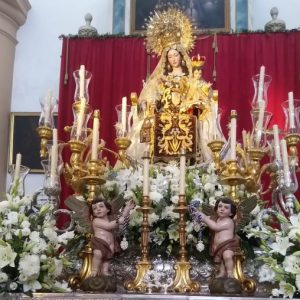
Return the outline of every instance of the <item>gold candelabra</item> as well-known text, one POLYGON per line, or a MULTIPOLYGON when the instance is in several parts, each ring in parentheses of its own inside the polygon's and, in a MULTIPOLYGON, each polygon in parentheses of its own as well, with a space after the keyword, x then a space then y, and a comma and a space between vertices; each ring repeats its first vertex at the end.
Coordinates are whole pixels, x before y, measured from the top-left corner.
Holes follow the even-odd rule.
POLYGON ((40 126, 37 128, 37 132, 41 140, 40 143, 40 156, 43 160, 43 158, 47 158, 48 154, 47 150, 47 146, 46 146, 48 141, 52 139, 52 130, 50 127, 44 126, 40 126))
POLYGON ((179 214, 179 257, 176 263, 175 268, 175 278, 173 284, 170 288, 172 291, 181 293, 188 292, 196 292, 200 291, 200 287, 199 283, 191 280, 189 272, 191 268, 191 265, 187 257, 186 242, 186 231, 185 227, 186 227, 185 215, 187 211, 187 207, 186 202, 185 195, 179 195, 178 206, 173 210, 179 214))
POLYGON ((126 290, 132 291, 136 291, 145 292, 147 287, 145 281, 144 283, 144 278, 146 274, 152 267, 149 258, 149 224, 148 215, 152 209, 150 206, 149 196, 143 196, 143 200, 141 208, 139 208, 143 215, 142 227, 141 236, 141 260, 137 263, 136 267, 137 271, 135 279, 125 282, 124 286, 126 290))

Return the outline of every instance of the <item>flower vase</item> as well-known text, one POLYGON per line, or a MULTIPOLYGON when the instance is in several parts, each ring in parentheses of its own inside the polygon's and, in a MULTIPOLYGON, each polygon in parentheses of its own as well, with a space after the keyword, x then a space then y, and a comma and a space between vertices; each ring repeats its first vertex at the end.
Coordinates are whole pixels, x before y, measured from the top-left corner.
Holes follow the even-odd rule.
POLYGON ((299 134, 300 132, 300 122, 299 118, 300 110, 300 100, 298 99, 294 99, 293 103, 294 105, 294 112, 290 113, 289 104, 288 100, 287 100, 282 103, 283 113, 284 111, 285 121, 284 132, 285 134, 292 133, 294 134, 295 133, 299 134))
MULTIPOLYGON (((254 88, 254 94, 251 105, 253 109, 258 109, 259 107, 258 98, 259 80, 260 74, 255 74, 257 75, 252 76, 252 80, 254 88)), ((268 97, 267 93, 272 77, 269 75, 265 75, 264 78, 262 97, 263 98, 259 100, 264 100, 265 102, 265 107, 267 107, 268 101, 268 97)))
POLYGON ((19 175, 20 176, 16 177, 16 166, 17 165, 13 164, 9 166, 8 171, 11 176, 11 183, 8 190, 8 193, 15 196, 23 197, 25 193, 25 189, 24 184, 25 178, 31 169, 27 167, 22 165, 21 164, 20 169, 19 175))
POLYGON ((57 103, 58 103, 56 98, 49 92, 49 94, 45 96, 40 97, 39 101, 41 106, 41 114, 39 120, 39 127, 44 127, 53 128, 55 127, 53 114, 55 109, 56 109, 57 103))

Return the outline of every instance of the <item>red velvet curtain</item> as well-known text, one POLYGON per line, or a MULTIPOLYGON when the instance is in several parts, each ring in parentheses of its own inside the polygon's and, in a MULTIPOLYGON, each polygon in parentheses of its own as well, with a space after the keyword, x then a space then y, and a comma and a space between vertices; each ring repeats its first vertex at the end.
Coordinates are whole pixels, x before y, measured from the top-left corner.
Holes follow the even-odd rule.
MULTIPOLYGON (((206 63, 204 69, 204 78, 211 82, 215 63, 216 79, 214 86, 219 92, 219 105, 223 111, 222 123, 224 135, 227 135, 226 125, 231 108, 238 111, 238 139, 243 128, 250 130, 252 125, 250 116, 251 102, 254 92, 251 76, 258 73, 261 65, 265 66, 267 74, 272 76, 272 81, 268 91, 268 97, 269 101, 267 110, 274 113, 270 125, 277 123, 281 129, 284 124, 284 116, 280 105, 286 99, 289 91, 294 91, 294 98, 300 98, 300 31, 280 33, 223 34, 203 36, 199 35, 191 55, 199 54, 206 56, 206 63), (213 43, 217 48, 214 62, 214 54, 213 43)), ((117 118, 115 106, 120 103, 123 96, 129 97, 131 92, 140 92, 142 88, 142 80, 146 78, 147 68, 147 54, 145 50, 144 40, 140 38, 124 37, 120 38, 110 37, 103 39, 63 39, 60 81, 58 124, 59 138, 66 141, 69 139, 69 134, 65 133, 63 129, 65 125, 71 125, 73 121, 72 106, 74 100, 75 84, 71 73, 83 64, 93 75, 89 86, 90 104, 92 109, 101 109, 101 138, 105 140, 109 148, 115 149, 114 142, 115 134, 114 125, 117 118), (67 73, 69 79, 64 82, 67 73)), ((63 200, 70 192, 64 185, 62 196, 63 200)), ((151 71, 155 66, 157 59, 151 56, 151 71)))

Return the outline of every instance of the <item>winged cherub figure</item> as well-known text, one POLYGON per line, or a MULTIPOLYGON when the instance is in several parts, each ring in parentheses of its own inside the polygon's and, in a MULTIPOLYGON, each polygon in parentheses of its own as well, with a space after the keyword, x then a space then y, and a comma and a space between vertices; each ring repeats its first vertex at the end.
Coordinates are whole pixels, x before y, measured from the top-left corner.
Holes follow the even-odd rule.
POLYGON ((88 232, 93 233, 91 241, 91 248, 93 249, 92 266, 90 277, 94 277, 102 275, 111 275, 109 269, 110 265, 110 261, 115 253, 119 251, 120 247, 116 239, 115 231, 119 229, 119 226, 124 225, 128 219, 131 209, 134 208, 134 204, 133 200, 128 201, 125 206, 120 217, 118 218, 114 218, 112 204, 106 200, 100 197, 93 199, 90 208, 85 201, 81 201, 73 196, 70 196, 65 202, 67 206, 75 212, 75 218, 81 227, 82 227, 88 232))
POLYGON ((192 219, 205 223, 211 230, 213 234, 210 246, 210 253, 213 257, 216 263, 220 264, 219 272, 215 277, 226 277, 233 278, 234 262, 233 258, 236 253, 241 253, 240 244, 240 239, 236 233, 241 226, 244 226, 249 220, 249 214, 255 207, 257 203, 256 197, 249 198, 242 201, 237 205, 228 197, 221 197, 216 202, 215 207, 203 203, 203 212, 201 212, 192 207, 192 219), (234 219, 236 216, 236 222, 234 219))

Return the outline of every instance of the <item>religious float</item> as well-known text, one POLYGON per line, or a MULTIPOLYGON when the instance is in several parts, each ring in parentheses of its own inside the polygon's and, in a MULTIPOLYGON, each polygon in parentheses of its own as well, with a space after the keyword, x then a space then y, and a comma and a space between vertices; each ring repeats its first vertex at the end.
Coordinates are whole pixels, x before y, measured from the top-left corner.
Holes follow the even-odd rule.
POLYGON ((53 112, 56 101, 51 93, 42 100, 42 112, 37 130, 41 140, 41 156, 45 174, 44 187, 32 197, 24 195, 23 183, 29 168, 21 165, 21 155, 11 168, 12 182, 6 199, 0 202, 0 256, 0 288, 8 294, 33 292, 35 298, 58 299, 80 298, 95 299, 206 299, 210 294, 222 297, 264 297, 275 296, 294 297, 299 290, 299 241, 300 225, 299 204, 294 194, 299 186, 297 182, 300 100, 293 99, 293 92, 289 93, 288 100, 283 103, 286 119, 285 129, 279 132, 277 124, 268 129, 271 114, 266 110, 268 97, 267 92, 271 79, 262 65, 259 74, 252 76, 255 89, 251 111, 252 127, 250 131, 243 130, 241 144, 237 140, 237 111, 231 110, 227 140, 221 129, 218 93, 202 76, 202 68, 205 63, 205 57, 198 55, 190 57, 189 53, 193 46, 194 38, 190 21, 183 13, 175 8, 153 14, 147 25, 146 47, 161 58, 145 83, 140 94, 131 93, 129 106, 126 96, 117 108, 118 120, 116 124, 116 151, 109 148, 99 136, 101 112, 90 107, 88 88, 92 75, 83 65, 73 73, 76 84, 73 106, 73 124, 64 127, 70 138, 65 142, 59 142, 53 120, 53 112), (61 174, 73 191, 64 202, 68 209, 60 208, 61 174), (105 153, 112 153, 117 160, 112 167, 105 153), (64 148, 70 152, 69 156, 61 156, 64 148), (92 129, 88 126, 91 115, 93 122, 92 129), (264 195, 268 195, 270 201, 263 201, 264 195))

